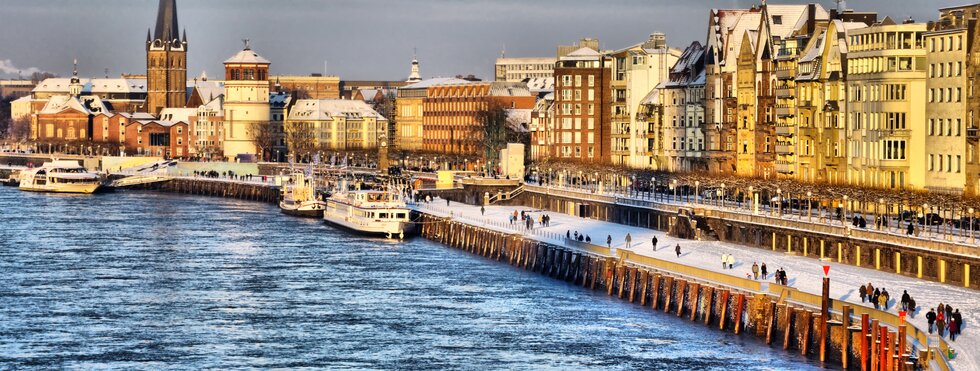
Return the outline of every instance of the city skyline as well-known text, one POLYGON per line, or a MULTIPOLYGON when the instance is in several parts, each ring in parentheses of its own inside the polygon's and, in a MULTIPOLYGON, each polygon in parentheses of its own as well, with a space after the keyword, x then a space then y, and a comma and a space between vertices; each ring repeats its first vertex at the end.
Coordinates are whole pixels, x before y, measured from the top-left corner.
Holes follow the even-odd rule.
MULTIPOLYGON (((204 70, 210 76, 221 76, 221 61, 241 49, 241 38, 250 38, 255 49, 272 60, 272 74, 326 73, 348 79, 404 79, 408 74, 413 52, 417 50, 424 77, 473 74, 484 79, 493 79, 493 62, 503 50, 513 57, 553 56, 555 45, 570 43, 582 37, 598 38, 602 49, 616 49, 642 41, 652 32, 666 32, 669 45, 681 48, 693 41, 703 42, 708 8, 748 8, 759 1, 690 1, 681 3, 626 1, 598 5, 583 1, 544 1, 527 4, 509 0, 477 2, 427 0, 408 2, 382 1, 370 5, 349 1, 297 1, 283 10, 264 2, 246 1, 243 6, 230 7, 230 0, 218 0, 202 2, 180 2, 177 13, 192 45, 188 54, 188 78, 196 77, 204 70), (327 19, 330 24, 309 26, 311 20, 327 19), (565 17, 550 16, 557 11, 565 17)), ((108 67, 110 76, 145 72, 145 59, 142 54, 146 26, 154 20, 156 1, 100 0, 98 10, 90 5, 61 0, 39 4, 18 0, 7 1, 0 17, 0 33, 21 35, 0 41, 0 77, 11 78, 41 70, 64 76, 70 74, 73 59, 78 59, 80 76, 102 76, 108 67), (19 32, 39 23, 46 26, 41 31, 19 32), (103 22, 107 17, 119 22, 103 22)), ((959 1, 945 0, 931 2, 870 0, 849 2, 847 6, 858 11, 871 11, 900 20, 910 17, 923 22, 936 18, 938 7, 957 5, 959 1)), ((808 1, 779 1, 770 4, 800 4, 808 1)), ((819 1, 828 10, 836 5, 831 1, 819 1)))

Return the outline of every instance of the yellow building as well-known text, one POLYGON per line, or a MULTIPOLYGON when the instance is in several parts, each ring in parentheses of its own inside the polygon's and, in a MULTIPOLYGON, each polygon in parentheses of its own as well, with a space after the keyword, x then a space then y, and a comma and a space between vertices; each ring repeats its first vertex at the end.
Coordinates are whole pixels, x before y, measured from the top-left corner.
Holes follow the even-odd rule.
POLYGON ((244 49, 224 62, 226 74, 224 88, 224 128, 223 153, 226 158, 251 161, 258 153, 253 130, 258 125, 270 125, 269 85, 268 74, 270 62, 253 51, 246 45, 244 49))
POLYGON ((798 62, 796 79, 798 104, 797 124, 798 138, 798 178, 805 181, 844 184, 847 180, 846 113, 847 109, 845 80, 847 76, 845 69, 847 54, 847 33, 850 29, 866 27, 863 23, 843 22, 835 19, 824 24, 814 35, 802 53, 798 62))
POLYGON ((967 72, 970 29, 969 21, 976 19, 976 14, 980 4, 940 9, 940 20, 933 23, 929 30, 924 33, 924 43, 927 50, 925 61, 928 67, 926 86, 927 103, 926 108, 926 123, 927 127, 925 142, 927 168, 925 186, 928 191, 960 193, 966 184, 964 157, 967 153, 967 145, 965 125, 967 121, 967 98, 965 90, 967 86, 967 72))
POLYGON ((886 17, 883 21, 870 27, 855 29, 848 32, 847 78, 848 102, 848 178, 850 184, 863 186, 894 189, 921 188, 925 185, 926 85, 926 51, 922 44, 922 35, 926 28, 924 23, 897 24, 886 17))
MULTIPOLYGON (((291 140, 298 137, 289 134, 301 127, 305 126, 311 138, 298 138, 305 140, 313 140, 305 147, 317 150, 331 150, 335 151, 377 149, 387 130, 388 121, 363 100, 323 99, 302 99, 296 101, 295 105, 289 110, 284 124, 287 140, 291 140)), ((297 147, 296 143, 290 143, 290 152, 301 152, 297 147)), ((304 158, 306 154, 302 153, 296 153, 300 158, 304 158)))

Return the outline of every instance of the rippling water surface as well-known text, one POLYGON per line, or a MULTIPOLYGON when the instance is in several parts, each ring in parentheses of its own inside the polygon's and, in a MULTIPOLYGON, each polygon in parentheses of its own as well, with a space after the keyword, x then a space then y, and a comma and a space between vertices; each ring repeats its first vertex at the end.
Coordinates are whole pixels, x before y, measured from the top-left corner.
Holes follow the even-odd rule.
POLYGON ((740 338, 681 319, 416 238, 402 243, 354 236, 319 222, 282 216, 274 206, 233 200, 143 192, 123 192, 86 196, 27 193, 8 187, 0 189, 0 368, 220 368, 443 369, 808 369, 818 365, 750 338, 740 338))

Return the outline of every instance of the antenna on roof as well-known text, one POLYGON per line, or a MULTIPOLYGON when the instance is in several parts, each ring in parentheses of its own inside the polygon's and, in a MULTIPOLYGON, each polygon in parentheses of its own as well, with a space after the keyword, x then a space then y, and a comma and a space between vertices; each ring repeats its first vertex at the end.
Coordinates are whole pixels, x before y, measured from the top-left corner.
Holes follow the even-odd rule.
POLYGON ((506 46, 505 42, 504 44, 503 42, 502 47, 501 54, 501 58, 505 58, 506 46))

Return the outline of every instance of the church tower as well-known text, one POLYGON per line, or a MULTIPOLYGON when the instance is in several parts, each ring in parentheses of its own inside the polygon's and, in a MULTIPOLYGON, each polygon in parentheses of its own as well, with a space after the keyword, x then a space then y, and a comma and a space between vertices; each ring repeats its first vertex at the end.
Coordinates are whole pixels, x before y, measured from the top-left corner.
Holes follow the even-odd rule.
POLYGON ((422 80, 420 75, 419 62, 414 54, 413 59, 411 63, 411 69, 410 74, 406 82, 411 83, 418 82, 422 80))
POLYGON ((184 107, 186 100, 186 65, 187 39, 185 30, 182 39, 179 34, 176 5, 176 0, 160 0, 156 24, 151 37, 149 28, 147 34, 146 46, 147 58, 147 90, 146 111, 154 115, 159 114, 162 108, 171 107, 184 107))

